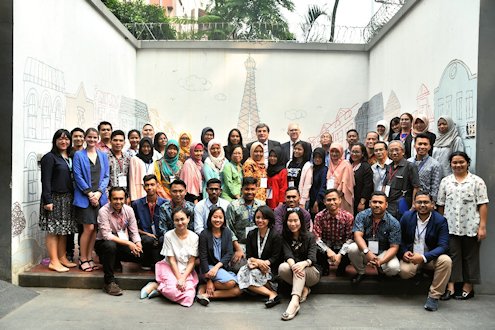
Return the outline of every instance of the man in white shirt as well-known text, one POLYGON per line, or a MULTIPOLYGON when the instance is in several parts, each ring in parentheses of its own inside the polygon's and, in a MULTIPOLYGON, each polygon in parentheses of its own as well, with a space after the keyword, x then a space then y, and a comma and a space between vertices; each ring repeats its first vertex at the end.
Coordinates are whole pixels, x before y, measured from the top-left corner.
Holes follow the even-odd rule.
MULTIPOLYGON (((270 140, 269 139, 269 134, 270 130, 268 126, 268 125, 261 123, 256 126, 256 133, 258 141, 259 142, 263 145, 265 166, 267 167, 268 165, 268 158, 269 152, 274 146, 278 146, 281 147, 280 143, 278 141, 270 140)), ((247 144, 246 147, 247 148, 249 152, 253 143, 254 142, 247 144)))
POLYGON ((199 235, 203 230, 206 226, 208 215, 213 206, 221 207, 226 213, 229 202, 224 199, 219 197, 222 192, 221 186, 221 182, 218 178, 213 178, 207 181, 206 191, 208 195, 208 198, 202 200, 197 203, 194 208, 194 231, 199 235))
POLYGON ((392 160, 388 158, 387 145, 384 141, 377 141, 374 146, 374 154, 376 158, 377 162, 371 166, 373 173, 374 191, 382 191, 383 184, 386 174, 386 165, 392 164, 392 160))
POLYGON ((301 131, 299 125, 295 123, 292 123, 288 125, 287 135, 288 134, 291 140, 287 142, 282 145, 282 153, 284 157, 284 162, 286 163, 292 159, 294 147, 295 143, 301 141, 302 145, 303 145, 305 157, 304 162, 309 161, 311 156, 312 149, 311 144, 307 142, 300 139, 301 131))

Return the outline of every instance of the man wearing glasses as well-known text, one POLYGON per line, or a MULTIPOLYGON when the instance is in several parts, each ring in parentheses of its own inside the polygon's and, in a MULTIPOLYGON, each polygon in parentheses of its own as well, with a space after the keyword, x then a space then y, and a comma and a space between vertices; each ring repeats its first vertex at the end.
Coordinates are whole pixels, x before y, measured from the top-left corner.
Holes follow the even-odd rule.
POLYGON ((434 270, 433 279, 424 308, 429 311, 436 311, 438 308, 438 301, 445 291, 451 272, 451 259, 447 254, 449 243, 449 233, 447 221, 441 214, 433 210, 434 203, 429 193, 421 191, 416 194, 414 203, 415 211, 409 211, 404 214, 400 220, 401 228, 401 242, 399 248, 398 256, 400 260, 400 278, 407 279, 414 277, 420 268, 424 268, 434 270))

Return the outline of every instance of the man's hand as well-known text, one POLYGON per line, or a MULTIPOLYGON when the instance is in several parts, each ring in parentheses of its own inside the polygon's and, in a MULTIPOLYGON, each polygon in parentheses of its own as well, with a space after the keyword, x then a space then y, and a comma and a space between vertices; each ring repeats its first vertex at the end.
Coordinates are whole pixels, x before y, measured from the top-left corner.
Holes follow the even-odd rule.
POLYGON ((142 252, 143 252, 142 249, 141 244, 140 242, 136 243, 134 243, 130 241, 128 241, 128 245, 130 249, 131 253, 137 257, 139 257, 142 252))
POLYGON ((412 263, 416 265, 420 265, 424 263, 424 260, 422 255, 417 253, 414 253, 412 257, 410 259, 412 263))
POLYGON ((143 231, 142 233, 145 235, 154 239, 157 239, 156 235, 155 235, 151 233, 145 232, 143 231))
POLYGON ((373 253, 371 251, 367 251, 369 252, 365 255, 367 261, 369 262, 367 263, 370 263, 376 259, 377 259, 377 256, 373 253))
POLYGON ((53 211, 53 204, 47 204, 43 206, 44 209, 48 211, 53 211))
POLYGON ((415 254, 410 251, 406 251, 403 256, 402 258, 404 262, 410 263, 411 261, 411 259, 413 256, 415 254))
POLYGON ((245 256, 242 250, 239 250, 235 252, 231 260, 232 260, 233 263, 236 263, 244 257, 245 257, 245 256))
POLYGON ((343 256, 339 253, 337 254, 335 254, 331 260, 333 262, 334 266, 338 267, 341 261, 342 257, 343 256))

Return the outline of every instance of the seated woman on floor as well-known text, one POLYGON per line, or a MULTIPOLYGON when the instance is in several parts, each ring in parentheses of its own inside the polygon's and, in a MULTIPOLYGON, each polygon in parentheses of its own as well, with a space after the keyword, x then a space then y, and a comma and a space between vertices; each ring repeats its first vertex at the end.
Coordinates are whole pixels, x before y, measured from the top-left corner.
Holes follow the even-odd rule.
POLYGON ((202 306, 208 306, 210 299, 225 298, 232 298, 240 295, 241 291, 238 286, 237 276, 228 270, 228 265, 233 255, 232 232, 226 226, 224 209, 216 207, 211 209, 207 219, 207 228, 200 234, 199 241, 200 274, 205 283, 200 285, 196 299, 202 306))
POLYGON ((271 283, 274 271, 278 269, 279 260, 281 251, 281 237, 271 230, 275 220, 275 215, 270 207, 263 205, 258 208, 255 214, 255 222, 257 227, 249 232, 247 236, 246 247, 246 255, 248 263, 241 268, 238 274, 239 286, 240 290, 247 289, 251 291, 269 297, 264 306, 270 308, 281 302, 280 296, 277 294, 276 289, 272 288, 271 283))

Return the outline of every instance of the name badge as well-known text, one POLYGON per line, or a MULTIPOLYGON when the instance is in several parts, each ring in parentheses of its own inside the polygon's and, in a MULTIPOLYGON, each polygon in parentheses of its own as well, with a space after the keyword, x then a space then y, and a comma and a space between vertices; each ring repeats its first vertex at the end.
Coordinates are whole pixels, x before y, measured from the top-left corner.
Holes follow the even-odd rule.
POLYGON ((332 177, 331 178, 327 180, 326 188, 329 189, 333 189, 335 185, 335 179, 336 178, 332 177))
POLYGON ((260 178, 260 188, 267 188, 267 178, 260 178))
POLYGON ((127 232, 124 230, 119 230, 117 233, 118 237, 123 240, 129 241, 129 237, 127 232))
POLYGON ((389 197, 390 189, 391 189, 390 185, 386 185, 384 189, 384 193, 385 193, 387 197, 389 197))
POLYGON ((175 180, 175 176, 171 175, 170 178, 170 183, 173 183, 175 180))
POLYGON ((295 186, 294 181, 289 181, 288 183, 288 187, 294 187, 295 186))
POLYGON ((124 174, 120 174, 118 177, 118 186, 121 187, 122 187, 126 188, 127 186, 127 176, 124 174))
POLYGON ((376 255, 378 254, 379 250, 379 243, 378 241, 374 241, 370 240, 369 242, 368 240, 368 247, 371 252, 376 255))
POLYGON ((247 238, 247 234, 252 230, 258 227, 256 226, 249 226, 245 228, 245 233, 247 238))
POLYGON ((268 188, 266 192, 267 199, 272 199, 273 197, 273 190, 269 188, 268 188))

